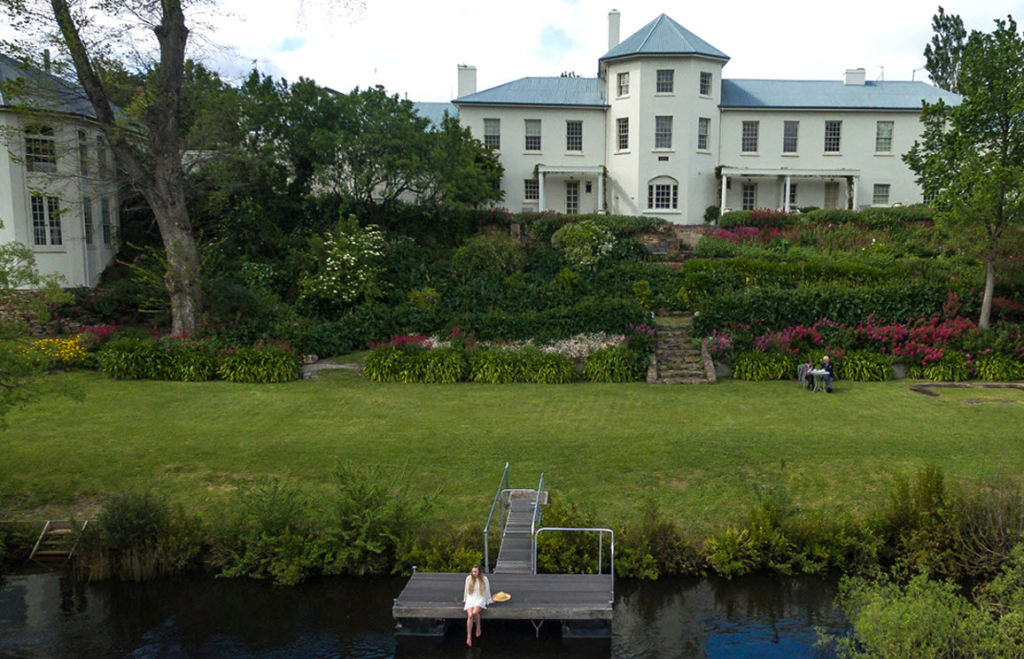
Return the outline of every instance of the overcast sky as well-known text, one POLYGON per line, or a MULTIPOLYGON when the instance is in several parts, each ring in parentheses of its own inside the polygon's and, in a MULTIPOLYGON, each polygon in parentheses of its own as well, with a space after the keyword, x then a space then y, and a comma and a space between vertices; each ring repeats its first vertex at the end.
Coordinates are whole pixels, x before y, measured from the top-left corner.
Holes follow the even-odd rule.
MULTIPOLYGON (((933 0, 864 0, 825 3, 820 0, 684 2, 637 0, 616 4, 586 0, 521 0, 512 3, 483 0, 277 0, 273 2, 224 0, 218 5, 227 11, 212 19, 215 28, 207 39, 232 49, 211 54, 212 64, 227 76, 239 76, 251 69, 254 59, 262 73, 294 80, 301 76, 340 91, 379 84, 414 101, 448 101, 455 97, 458 63, 477 66, 479 90, 527 76, 556 76, 567 70, 589 78, 596 75, 598 58, 608 50, 608 12, 615 7, 621 12, 621 40, 626 38, 659 15, 665 14, 731 57, 724 70, 724 77, 839 80, 846 68, 865 67, 869 80, 911 80, 913 70, 924 66, 923 49, 932 36, 930 22, 939 4, 933 0)), ((961 15, 968 30, 992 31, 994 19, 1011 14, 1024 21, 1024 1, 955 0, 942 3, 947 12, 961 15)), ((916 80, 927 79, 924 71, 915 72, 916 80)))

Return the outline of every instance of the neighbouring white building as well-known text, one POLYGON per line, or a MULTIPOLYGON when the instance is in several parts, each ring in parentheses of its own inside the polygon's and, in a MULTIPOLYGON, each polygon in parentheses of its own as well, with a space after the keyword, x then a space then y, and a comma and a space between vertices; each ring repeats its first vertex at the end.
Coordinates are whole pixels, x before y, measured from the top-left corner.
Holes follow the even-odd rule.
POLYGON ((459 97, 453 101, 461 121, 483 143, 499 151, 505 174, 502 184, 507 209, 580 213, 653 214, 680 224, 700 223, 709 205, 726 210, 765 208, 793 210, 799 207, 858 208, 923 202, 921 191, 901 157, 919 136, 922 101, 959 104, 959 97, 919 81, 867 81, 864 69, 849 69, 841 81, 723 79, 728 56, 663 14, 623 41, 619 41, 619 12, 609 13, 609 51, 599 59, 597 78, 529 77, 477 92, 475 67, 459 66, 459 97))
POLYGON ((25 93, 16 96, 0 94, 0 243, 18 241, 32 248, 41 274, 61 273, 70 287, 94 286, 103 270, 112 260, 117 248, 118 220, 118 191, 113 157, 102 133, 92 118, 92 109, 81 90, 45 72, 24 67, 19 61, 0 54, 0 82, 13 83, 25 93), (31 98, 30 103, 22 103, 22 98, 31 98))

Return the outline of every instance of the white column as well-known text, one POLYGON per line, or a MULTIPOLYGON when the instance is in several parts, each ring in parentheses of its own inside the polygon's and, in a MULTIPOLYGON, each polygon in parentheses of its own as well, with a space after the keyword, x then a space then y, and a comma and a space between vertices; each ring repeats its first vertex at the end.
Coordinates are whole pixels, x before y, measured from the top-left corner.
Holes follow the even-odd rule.
POLYGON ((598 202, 597 209, 599 213, 603 213, 605 209, 604 202, 604 176, 603 172, 599 172, 597 178, 597 186, 598 202))
POLYGON ((546 210, 545 201, 545 172, 538 168, 538 190, 539 196, 538 207, 538 211, 542 212, 546 210))
POLYGON ((791 179, 790 175, 786 175, 785 179, 784 194, 784 202, 783 207, 785 212, 788 213, 790 212, 790 199, 791 179))
POLYGON ((858 182, 859 176, 852 176, 852 189, 851 193, 852 199, 852 209, 855 210, 857 209, 857 194, 858 182))
POLYGON ((721 192, 720 211, 724 213, 725 212, 727 195, 727 184, 728 176, 723 173, 722 175, 721 192))

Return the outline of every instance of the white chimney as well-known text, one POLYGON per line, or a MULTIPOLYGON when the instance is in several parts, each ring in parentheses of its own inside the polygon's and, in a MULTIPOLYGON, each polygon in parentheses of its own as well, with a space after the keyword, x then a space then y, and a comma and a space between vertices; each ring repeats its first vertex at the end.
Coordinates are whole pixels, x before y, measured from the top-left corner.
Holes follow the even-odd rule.
POLYGON ((620 12, 613 8, 608 15, 608 49, 610 50, 619 44, 620 36, 620 12))
POLYGON ((476 73, 477 73, 475 66, 459 64, 458 67, 458 96, 459 98, 476 93, 477 81, 476 73))
POLYGON ((865 85, 866 77, 866 72, 864 68, 857 68, 855 69, 848 69, 845 71, 844 82, 845 85, 856 85, 861 86, 865 85))

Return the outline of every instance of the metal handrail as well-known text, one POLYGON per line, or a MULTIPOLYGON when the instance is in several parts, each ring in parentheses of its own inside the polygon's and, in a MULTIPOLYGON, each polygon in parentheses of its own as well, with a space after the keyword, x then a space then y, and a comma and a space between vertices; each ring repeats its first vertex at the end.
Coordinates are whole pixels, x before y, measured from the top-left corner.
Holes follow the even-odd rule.
POLYGON ((540 501, 541 493, 543 492, 544 476, 543 472, 542 472, 535 495, 534 504, 534 513, 531 522, 531 536, 535 536, 536 528, 540 522, 542 506, 540 501))
POLYGON ((608 528, 561 527, 543 527, 537 530, 533 536, 532 567, 533 574, 537 574, 537 539, 542 532, 549 531, 572 532, 595 532, 599 534, 599 542, 598 575, 602 574, 603 554, 603 534, 606 533, 610 534, 610 550, 611 554, 610 569, 610 575, 612 586, 612 591, 614 594, 614 531, 608 528))
POLYGON ((488 518, 483 531, 484 541, 484 561, 483 570, 486 574, 491 572, 489 562, 489 528, 496 508, 503 493, 508 485, 509 462, 506 462, 488 518))

